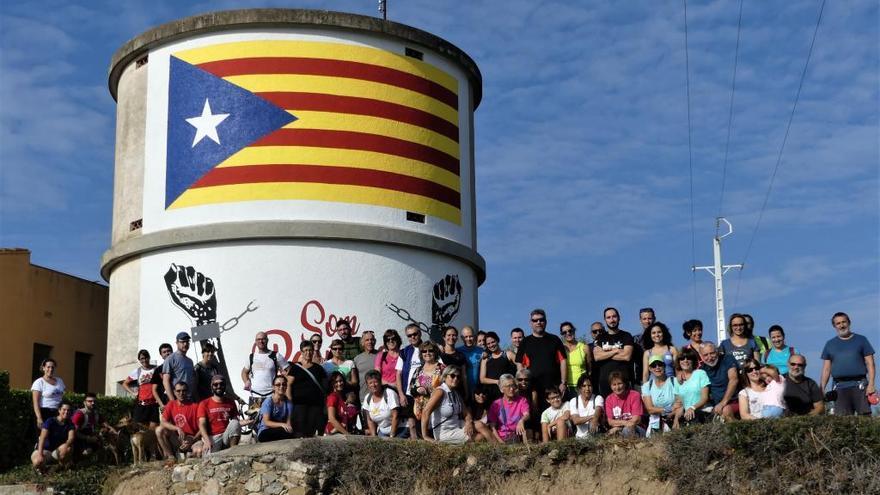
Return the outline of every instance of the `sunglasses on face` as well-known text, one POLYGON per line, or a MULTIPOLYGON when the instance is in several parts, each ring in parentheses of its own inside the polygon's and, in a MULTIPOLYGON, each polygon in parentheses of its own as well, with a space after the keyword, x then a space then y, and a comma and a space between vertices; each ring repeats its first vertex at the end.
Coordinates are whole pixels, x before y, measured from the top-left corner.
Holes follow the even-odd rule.
POLYGON ((660 368, 665 366, 664 363, 656 362, 649 365, 649 368, 660 368))
POLYGON ((759 369, 761 368, 753 367, 748 367, 750 368, 745 368, 746 372, 749 373, 753 372, 761 370, 759 369))
POLYGON ((455 373, 451 373, 446 376, 449 378, 456 378, 456 380, 459 376, 459 375, 455 373))
POLYGON ((414 334, 406 334, 407 338, 411 339, 415 338, 420 334, 416 333, 412 333, 414 334))
POLYGON ((793 362, 788 364, 791 367, 804 367, 805 365, 805 363, 799 363, 793 362))
POLYGON ((343 349, 344 348, 340 347, 336 346, 338 347, 332 347, 331 350, 336 351, 342 351, 343 349))
POLYGON ((546 322, 546 318, 539 318, 537 319, 531 319, 531 322, 536 323, 544 323, 546 322))
POLYGON ((559 334, 564 335, 569 335, 574 334, 574 331, 572 330, 563 330, 559 332, 561 333, 559 334))

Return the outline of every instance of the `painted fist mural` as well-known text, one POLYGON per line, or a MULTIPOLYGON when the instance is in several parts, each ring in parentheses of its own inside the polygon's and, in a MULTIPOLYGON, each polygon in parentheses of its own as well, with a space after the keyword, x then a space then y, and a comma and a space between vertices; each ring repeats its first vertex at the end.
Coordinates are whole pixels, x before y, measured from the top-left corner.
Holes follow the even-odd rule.
POLYGON ((462 288, 457 275, 447 275, 442 279, 433 285, 432 311, 432 323, 436 326, 444 326, 451 322, 457 314, 460 308, 462 288))
POLYGON ((164 277, 165 284, 174 304, 186 313, 195 321, 195 325, 203 325, 216 321, 217 315, 217 302, 214 284, 212 280, 191 266, 180 266, 172 263, 164 277))

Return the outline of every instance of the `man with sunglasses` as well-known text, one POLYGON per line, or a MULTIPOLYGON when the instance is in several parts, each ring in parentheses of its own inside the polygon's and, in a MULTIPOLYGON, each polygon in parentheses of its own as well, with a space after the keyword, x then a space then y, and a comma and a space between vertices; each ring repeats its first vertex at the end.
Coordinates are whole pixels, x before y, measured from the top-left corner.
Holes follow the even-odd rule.
POLYGON ((805 356, 795 354, 790 356, 787 363, 789 372, 785 374, 785 389, 783 397, 785 401, 789 415, 820 415, 824 413, 824 404, 822 390, 816 382, 805 375, 806 361, 805 356))
POLYGON ((184 454, 190 451, 195 441, 199 431, 198 420, 198 404, 192 401, 187 383, 182 380, 170 388, 176 398, 168 402, 162 414, 159 427, 155 430, 159 445, 166 460, 173 461, 178 453, 184 454))
POLYGON ((249 355, 247 364, 241 371, 241 377, 244 384, 244 389, 251 392, 250 404, 259 401, 272 394, 272 382, 278 374, 286 373, 290 366, 283 356, 268 347, 268 335, 264 332, 258 332, 255 337, 254 352, 249 355))
POLYGON ((405 327, 404 332, 409 344, 400 351, 399 359, 397 363, 397 368, 398 376, 397 381, 402 389, 401 400, 401 405, 404 409, 402 417, 407 419, 407 426, 410 430, 411 438, 417 438, 419 431, 416 425, 413 413, 414 393, 409 389, 412 382, 412 375, 420 366, 422 362, 421 359, 420 347, 422 343, 422 330, 417 324, 410 324, 405 327))
MULTIPOLYGON (((515 359, 518 369, 527 368, 531 374, 531 381, 534 388, 540 391, 545 391, 550 388, 559 390, 561 394, 565 395, 568 368, 567 363, 567 353, 561 339, 555 335, 546 333, 547 320, 545 311, 541 309, 533 309, 530 314, 531 335, 525 337, 520 345, 515 359)), ((540 410, 547 407, 545 397, 542 392, 538 397, 541 402, 539 406, 540 410)))
POLYGON ((238 412, 235 401, 226 397, 227 386, 225 376, 217 374, 212 377, 210 384, 212 395, 199 403, 197 411, 201 441, 196 443, 193 448, 194 454, 199 456, 234 446, 239 443, 240 435, 240 425, 238 419, 238 412))

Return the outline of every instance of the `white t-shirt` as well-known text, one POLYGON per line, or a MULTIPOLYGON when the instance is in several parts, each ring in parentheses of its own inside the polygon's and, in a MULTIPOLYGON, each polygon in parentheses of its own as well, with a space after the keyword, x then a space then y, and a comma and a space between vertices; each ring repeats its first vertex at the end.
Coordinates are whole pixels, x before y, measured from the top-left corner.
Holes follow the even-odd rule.
MULTIPOLYGON (((593 417, 597 409, 604 408, 604 400, 602 396, 592 395, 589 401, 584 402, 579 395, 569 401, 568 405, 572 415, 576 415, 580 417, 593 417)), ((589 422, 576 426, 576 438, 585 438, 591 435, 589 422)))
POLYGON ((774 406, 786 409, 783 397, 785 384, 771 380, 767 385, 764 391, 757 391, 750 388, 746 388, 740 391, 738 395, 747 398, 749 405, 749 414, 756 418, 763 418, 763 406, 774 406))
POLYGON ((560 408, 556 409, 551 406, 544 410, 541 416, 541 424, 549 424, 554 422, 567 411, 570 409, 568 403, 563 402, 560 408))
POLYGON ((43 408, 58 409, 62 400, 62 397, 66 387, 63 381, 60 377, 55 377, 56 384, 52 385, 40 377, 32 383, 31 391, 40 391, 39 407, 43 408))
MULTIPOLYGON (((276 353, 276 362, 274 366, 269 358, 269 353, 263 353, 255 352, 253 355, 253 365, 251 369, 251 391, 260 394, 268 394, 272 392, 272 383, 277 373, 287 367, 288 363, 280 353, 276 353)), ((249 358, 244 367, 246 368, 250 365, 249 358)))
POLYGON ((389 388, 385 388, 384 393, 384 398, 379 400, 379 402, 375 402, 371 393, 366 394, 362 402, 362 409, 368 413, 371 420, 377 424, 378 432, 391 436, 391 422, 392 410, 400 406, 395 392, 389 388))

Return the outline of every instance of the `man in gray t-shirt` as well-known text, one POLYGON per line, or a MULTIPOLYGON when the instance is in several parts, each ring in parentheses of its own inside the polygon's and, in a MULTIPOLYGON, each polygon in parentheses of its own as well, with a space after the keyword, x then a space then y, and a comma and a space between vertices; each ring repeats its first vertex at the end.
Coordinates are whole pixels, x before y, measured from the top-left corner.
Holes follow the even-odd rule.
POLYGON ((196 375, 193 362, 186 354, 190 346, 190 335, 186 332, 179 332, 176 337, 177 351, 170 355, 164 362, 162 366, 162 376, 163 384, 166 390, 174 390, 174 385, 180 382, 186 382, 190 391, 195 391, 197 386, 196 379, 196 375))
POLYGON ((373 331, 366 331, 361 334, 360 342, 363 352, 355 356, 353 360, 357 369, 358 375, 360 378, 360 386, 357 399, 362 400, 367 395, 368 391, 365 380, 366 372, 375 369, 375 361, 377 353, 375 347, 376 343, 376 339, 373 331))

